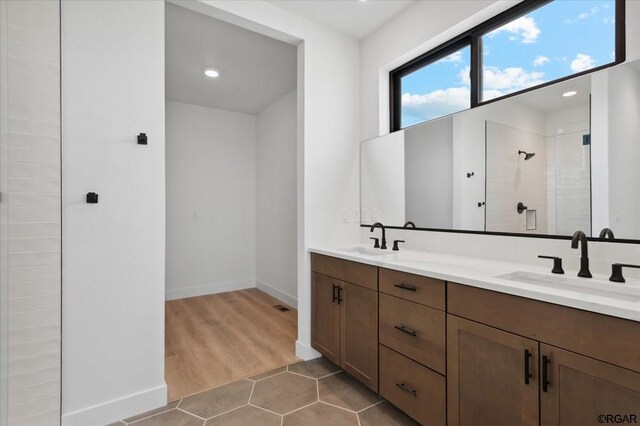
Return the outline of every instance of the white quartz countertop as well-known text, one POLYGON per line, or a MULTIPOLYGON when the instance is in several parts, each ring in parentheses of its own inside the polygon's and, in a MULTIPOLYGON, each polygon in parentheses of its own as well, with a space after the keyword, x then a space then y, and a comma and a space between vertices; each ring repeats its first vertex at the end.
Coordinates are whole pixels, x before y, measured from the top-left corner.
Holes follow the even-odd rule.
POLYGON ((568 271, 563 275, 551 274, 552 261, 548 260, 548 265, 543 267, 507 262, 403 249, 399 252, 369 248, 362 245, 340 249, 311 248, 310 252, 381 267, 453 282, 584 310, 636 321, 640 321, 640 281, 628 279, 626 283, 615 283, 608 281, 609 276, 595 275, 592 279, 578 278, 574 271, 568 271))

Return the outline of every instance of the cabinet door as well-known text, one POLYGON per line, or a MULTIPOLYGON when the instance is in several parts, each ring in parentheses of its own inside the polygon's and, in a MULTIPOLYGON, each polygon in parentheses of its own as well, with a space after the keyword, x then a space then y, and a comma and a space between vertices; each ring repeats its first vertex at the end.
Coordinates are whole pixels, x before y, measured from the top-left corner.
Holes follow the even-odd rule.
POLYGON ((537 425, 539 421, 537 360, 538 356, 538 342, 448 314, 447 319, 448 335, 447 350, 448 367, 447 371, 448 389, 448 425, 490 425, 494 426, 537 425))
POLYGON ((547 345, 541 344, 540 350, 541 392, 541 425, 596 425, 604 423, 634 423, 640 421, 640 374, 632 371, 547 345))
POLYGON ((378 386, 378 292, 348 283, 342 283, 342 288, 340 300, 341 308, 341 366, 348 372, 368 387, 377 392, 378 386))
POLYGON ((328 359, 336 364, 340 364, 340 307, 337 302, 337 298, 339 285, 338 281, 320 274, 313 273, 312 278, 312 303, 311 336, 311 345, 328 359))

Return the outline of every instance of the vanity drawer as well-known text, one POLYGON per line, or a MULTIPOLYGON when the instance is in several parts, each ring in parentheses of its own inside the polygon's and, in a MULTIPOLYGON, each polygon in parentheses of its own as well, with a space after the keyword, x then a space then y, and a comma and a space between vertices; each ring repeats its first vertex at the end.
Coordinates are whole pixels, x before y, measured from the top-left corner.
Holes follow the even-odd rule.
POLYGON ((640 322, 615 317, 506 294, 455 283, 448 283, 448 313, 478 322, 516 334, 634 371, 640 372, 640 353, 639 349, 640 333, 640 322))
POLYGON ((379 287, 381 292, 414 302, 433 307, 445 311, 445 282, 443 281, 423 276, 387 269, 379 268, 379 287))
POLYGON ((385 294, 379 294, 379 342, 416 361, 444 374, 446 370, 445 361, 445 338, 446 334, 445 325, 445 312, 385 294))
POLYGON ((380 395, 423 425, 445 425, 446 419, 446 385, 445 378, 439 374, 380 344, 379 354, 380 358, 380 382, 379 387, 380 395))
POLYGON ((378 274, 377 267, 323 255, 313 253, 311 256, 311 265, 312 271, 343 281, 362 286, 374 290, 378 290, 377 282, 378 280, 378 274))

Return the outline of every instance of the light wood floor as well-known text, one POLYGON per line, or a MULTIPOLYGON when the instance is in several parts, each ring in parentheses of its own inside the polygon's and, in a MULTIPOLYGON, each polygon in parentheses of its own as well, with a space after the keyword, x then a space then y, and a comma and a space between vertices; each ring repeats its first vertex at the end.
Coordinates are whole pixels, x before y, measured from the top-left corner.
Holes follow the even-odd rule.
POLYGON ((190 395, 249 376, 292 363, 298 360, 295 356, 295 342, 297 334, 297 310, 281 312, 271 306, 283 303, 256 288, 166 302, 165 378, 167 382, 170 401, 190 395))

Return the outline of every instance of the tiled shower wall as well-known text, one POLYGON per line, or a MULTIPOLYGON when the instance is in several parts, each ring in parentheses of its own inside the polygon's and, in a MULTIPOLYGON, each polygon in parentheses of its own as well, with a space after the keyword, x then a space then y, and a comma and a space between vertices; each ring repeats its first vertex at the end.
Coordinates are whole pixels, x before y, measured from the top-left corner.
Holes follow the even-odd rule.
POLYGON ((2 1, 2 91, 2 203, 3 275, 3 330, 5 342, 3 357, 5 380, 3 391, 5 418, 0 418, 11 426, 26 425, 58 425, 60 421, 61 272, 60 155, 60 1, 28 1, 2 1))

